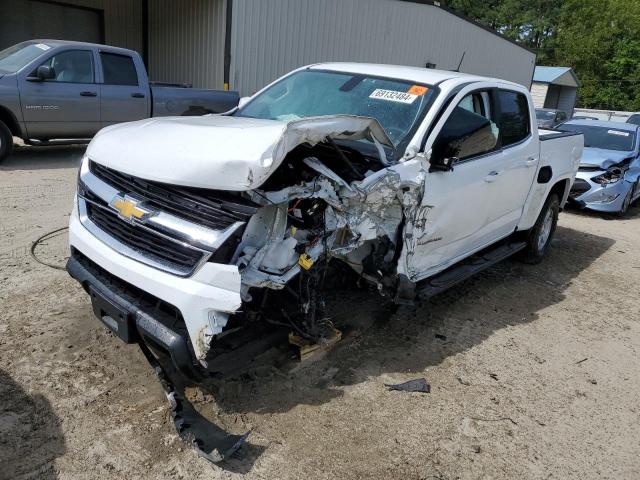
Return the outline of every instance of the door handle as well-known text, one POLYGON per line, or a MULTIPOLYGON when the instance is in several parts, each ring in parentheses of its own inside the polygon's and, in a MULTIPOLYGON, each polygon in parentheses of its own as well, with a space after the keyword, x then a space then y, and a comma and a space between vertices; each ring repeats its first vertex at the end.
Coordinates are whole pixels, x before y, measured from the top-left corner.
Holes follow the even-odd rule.
POLYGON ((501 174, 503 172, 499 171, 491 171, 484 179, 485 182, 490 183, 494 182, 501 174))
POLYGON ((96 97, 97 95, 97 93, 96 92, 88 91, 82 91, 84 92, 80 92, 80 96, 89 97, 96 97))
POLYGON ((529 157, 525 162, 525 166, 529 167, 534 166, 538 163, 538 159, 533 157, 529 157))
POLYGON ((131 96, 133 98, 145 98, 145 95, 142 93, 134 92, 136 93, 132 93, 131 96))

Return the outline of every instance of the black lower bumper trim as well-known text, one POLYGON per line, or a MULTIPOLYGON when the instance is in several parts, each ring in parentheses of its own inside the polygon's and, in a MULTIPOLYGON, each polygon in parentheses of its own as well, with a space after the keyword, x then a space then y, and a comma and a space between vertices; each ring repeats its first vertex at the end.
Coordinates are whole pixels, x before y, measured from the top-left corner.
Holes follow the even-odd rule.
POLYGON ((196 381, 201 380, 202 376, 191 352, 187 335, 168 326, 175 323, 175 319, 153 307, 148 294, 143 299, 135 295, 138 289, 119 279, 114 278, 78 251, 74 250, 65 267, 71 277, 78 281, 91 296, 95 315, 126 343, 137 343, 141 340, 155 350, 160 349, 169 355, 176 369, 189 378, 196 381))

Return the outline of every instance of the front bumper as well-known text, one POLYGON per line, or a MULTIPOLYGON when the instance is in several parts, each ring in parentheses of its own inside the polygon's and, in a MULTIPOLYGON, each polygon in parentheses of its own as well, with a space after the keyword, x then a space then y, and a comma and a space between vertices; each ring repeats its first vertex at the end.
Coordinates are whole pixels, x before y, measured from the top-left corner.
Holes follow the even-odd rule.
POLYGON ((570 194, 570 200, 581 207, 603 212, 617 212, 621 211, 625 196, 634 185, 622 179, 615 183, 606 185, 601 185, 591 180, 593 178, 606 172, 598 172, 589 171, 591 172, 578 172, 574 185, 570 194), (581 192, 586 186, 590 187, 587 191, 581 192), (580 185, 584 187, 580 190, 576 190, 580 185))
POLYGON ((78 281, 92 298, 94 312, 98 318, 126 343, 135 343, 142 341, 155 348, 159 348, 169 355, 175 367, 189 378, 196 379, 200 377, 198 366, 190 350, 187 335, 169 326, 177 320, 168 312, 153 308, 152 299, 148 297, 144 298, 126 283, 113 278, 106 272, 78 251, 73 250, 66 267, 71 277, 78 281))
POLYGON ((229 314, 236 312, 241 306, 240 288, 241 280, 237 266, 212 263, 205 263, 192 276, 185 278, 161 271, 125 256, 99 240, 81 224, 76 208, 71 216, 69 230, 69 242, 72 251, 77 251, 115 279, 123 281, 135 288, 175 307, 182 316, 195 357, 200 363, 206 366, 205 360, 212 338, 223 331, 229 314))

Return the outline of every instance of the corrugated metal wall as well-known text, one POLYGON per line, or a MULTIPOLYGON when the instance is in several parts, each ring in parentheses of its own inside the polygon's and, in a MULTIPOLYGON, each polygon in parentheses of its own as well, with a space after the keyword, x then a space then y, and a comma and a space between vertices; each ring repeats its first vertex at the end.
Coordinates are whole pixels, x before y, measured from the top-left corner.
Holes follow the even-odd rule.
POLYGON ((392 0, 234 0, 233 9, 230 83, 232 89, 240 90, 242 94, 250 94, 281 75, 297 67, 316 62, 331 61, 350 61, 422 66, 429 62, 442 69, 453 69, 457 67, 462 55, 466 51, 461 71, 498 77, 530 86, 535 62, 534 54, 448 12, 435 6, 392 0))
POLYGON ((226 2, 222 0, 150 0, 149 5, 149 54, 150 76, 152 80, 179 83, 191 83, 194 87, 222 89, 223 85, 225 14, 226 2))
MULTIPOLYGON (((143 47, 142 24, 142 0, 64 0, 63 4, 92 8, 103 12, 105 32, 105 43, 116 46, 133 49, 141 52, 143 47)), ((46 3, 28 0, 0 0, 0 34, 3 30, 6 34, 12 29, 10 37, 12 43, 37 37, 43 38, 43 34, 38 32, 37 25, 32 25, 29 16, 31 9, 42 7, 43 9, 52 6, 46 3), (4 22, 9 22, 5 26, 4 22)))

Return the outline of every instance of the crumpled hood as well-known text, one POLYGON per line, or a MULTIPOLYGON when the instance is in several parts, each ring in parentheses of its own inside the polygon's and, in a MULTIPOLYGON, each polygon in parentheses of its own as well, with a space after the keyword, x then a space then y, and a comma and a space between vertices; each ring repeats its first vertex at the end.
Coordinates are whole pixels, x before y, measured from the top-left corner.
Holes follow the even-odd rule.
POLYGON ((380 144, 393 145, 376 119, 345 115, 307 118, 289 122, 217 115, 209 115, 200 117, 169 117, 150 119, 110 126, 100 131, 88 146, 87 155, 91 160, 124 173, 150 180, 178 185, 215 189, 243 191, 257 188, 271 175, 291 150, 302 143, 316 144, 329 137, 337 139, 352 139, 375 138, 380 144))
POLYGON ((595 148, 585 147, 582 156, 580 166, 583 167, 599 167, 605 170, 611 166, 633 155, 633 152, 628 152, 595 148))

